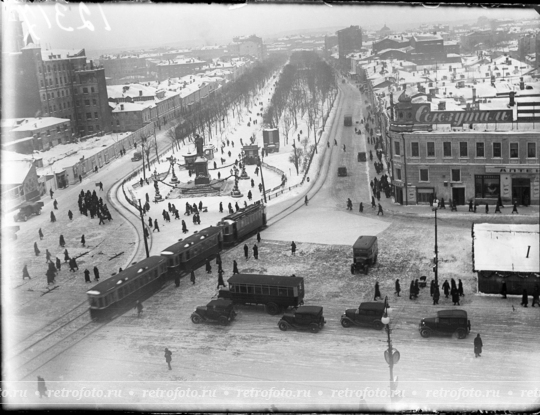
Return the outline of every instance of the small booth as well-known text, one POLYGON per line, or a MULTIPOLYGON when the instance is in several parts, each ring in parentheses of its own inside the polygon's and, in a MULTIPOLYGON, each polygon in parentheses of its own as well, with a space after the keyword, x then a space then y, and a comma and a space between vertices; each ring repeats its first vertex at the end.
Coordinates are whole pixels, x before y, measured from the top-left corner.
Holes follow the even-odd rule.
POLYGON ((194 163, 197 158, 197 153, 187 153, 182 155, 184 157, 186 168, 191 171, 195 170, 194 169, 194 163))
POLYGON ((257 145, 247 145, 242 147, 245 154, 245 164, 248 165, 257 165, 258 163, 259 151, 259 146, 257 145))
POLYGON ((279 152, 280 142, 279 136, 279 132, 277 128, 270 129, 263 129, 263 139, 264 149, 267 154, 275 152, 279 152))

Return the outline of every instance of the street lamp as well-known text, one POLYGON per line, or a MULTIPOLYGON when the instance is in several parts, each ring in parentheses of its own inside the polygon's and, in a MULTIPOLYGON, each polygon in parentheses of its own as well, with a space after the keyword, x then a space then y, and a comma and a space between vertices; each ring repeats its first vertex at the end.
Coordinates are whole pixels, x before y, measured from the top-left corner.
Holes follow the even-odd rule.
POLYGON ((153 174, 152 177, 154 181, 155 191, 156 193, 154 201, 157 202, 159 202, 163 200, 163 199, 159 191, 158 183, 159 177, 158 172, 157 174, 157 169, 155 169, 153 174))
POLYGON ((261 174, 261 183, 262 181, 263 194, 264 202, 267 203, 264 180, 263 174, 263 170, 261 157, 257 156, 257 160, 259 169, 261 174))
POLYGON ((438 253, 437 232, 437 217, 438 203, 439 203, 438 199, 434 199, 432 209, 435 213, 435 245, 434 250, 435 254, 434 261, 434 265, 433 269, 435 277, 435 282, 436 286, 438 283, 438 253))
POLYGON ((141 223, 143 232, 143 236, 145 247, 146 257, 149 258, 149 249, 147 240, 147 236, 148 232, 145 226, 145 223, 143 217, 144 214, 140 199, 138 201, 139 203, 139 207, 138 207, 140 215, 141 223))
POLYGON ((172 154, 169 158, 169 160, 171 164, 172 176, 171 183, 176 184, 178 181, 178 179, 176 175, 175 176, 174 165, 177 161, 177 160, 172 154))
POLYGON ((389 316, 392 311, 388 303, 388 297, 385 297, 385 308, 383 316, 380 321, 385 325, 385 327, 387 334, 388 349, 384 351, 384 355, 385 359, 389 365, 390 373, 390 383, 391 399, 395 398, 393 393, 397 387, 397 378, 398 377, 394 378, 393 373, 393 366, 399 362, 400 358, 400 354, 397 350, 392 347, 391 337, 390 320, 389 316))

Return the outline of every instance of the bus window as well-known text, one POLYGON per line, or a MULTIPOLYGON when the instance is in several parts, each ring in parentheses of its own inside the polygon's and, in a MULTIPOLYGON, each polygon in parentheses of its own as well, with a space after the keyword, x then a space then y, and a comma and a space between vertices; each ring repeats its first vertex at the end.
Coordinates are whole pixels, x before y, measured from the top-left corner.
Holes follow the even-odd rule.
POLYGON ((90 301, 90 306, 95 308, 96 306, 97 308, 97 298, 95 297, 90 297, 89 300, 90 300, 89 303, 90 301))
POLYGON ((288 287, 287 290, 287 296, 292 297, 294 296, 293 288, 292 287, 288 287))
POLYGON ((260 286, 254 286, 254 293, 257 294, 262 294, 262 287, 260 286))
POLYGON ((262 294, 267 295, 271 294, 270 293, 269 287, 267 286, 261 286, 262 294))
POLYGON ((229 291, 232 293, 236 292, 236 286, 231 284, 229 286, 229 291))
POLYGON ((293 287, 292 289, 293 293, 292 291, 292 296, 297 297, 298 295, 298 287, 293 287))
POLYGON ((255 287, 251 286, 247 286, 247 291, 250 295, 251 294, 255 293, 255 287))
POLYGON ((190 252, 188 249, 185 253, 186 257, 186 261, 190 260, 190 252))
POLYGON ((278 288, 278 295, 281 296, 286 296, 287 294, 287 289, 282 287, 278 288))
POLYGON ((278 288, 274 286, 271 286, 269 287, 270 295, 277 296, 278 294, 278 288))
POLYGON ((247 293, 247 287, 244 285, 239 285, 238 288, 239 288, 239 292, 242 293, 247 293))

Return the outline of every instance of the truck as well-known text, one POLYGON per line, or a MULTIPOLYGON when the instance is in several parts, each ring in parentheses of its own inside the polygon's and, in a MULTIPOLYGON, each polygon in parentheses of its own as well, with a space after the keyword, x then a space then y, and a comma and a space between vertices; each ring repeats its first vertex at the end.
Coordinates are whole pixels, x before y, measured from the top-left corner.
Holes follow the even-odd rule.
POLYGON ((352 114, 346 114, 344 117, 344 126, 352 126, 352 114))
POLYGON ((378 245, 376 236, 360 236, 356 241, 353 246, 353 263, 355 272, 362 271, 366 274, 368 273, 369 267, 374 265, 377 261, 378 253, 378 245))

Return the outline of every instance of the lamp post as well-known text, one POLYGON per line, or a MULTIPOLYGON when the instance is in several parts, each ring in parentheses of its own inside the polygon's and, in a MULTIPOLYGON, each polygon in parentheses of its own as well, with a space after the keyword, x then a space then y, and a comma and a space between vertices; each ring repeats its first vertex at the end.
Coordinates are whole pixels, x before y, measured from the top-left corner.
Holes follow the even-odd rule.
POLYGON ((388 297, 385 297, 385 308, 383 316, 380 321, 385 325, 385 327, 387 334, 388 349, 384 351, 384 356, 389 366, 390 372, 390 384, 391 398, 394 399, 394 392, 397 387, 397 378, 394 378, 393 371, 394 364, 398 363, 400 358, 400 354, 397 350, 392 347, 391 337, 390 320, 389 316, 392 310, 389 306, 388 301, 388 297))
POLYGON ((258 164, 261 175, 261 179, 263 191, 263 194, 264 202, 267 203, 264 180, 263 173, 262 162, 261 157, 257 156, 258 164))
POLYGON ((143 210, 140 199, 138 200, 139 204, 139 210, 142 228, 143 232, 143 236, 145 247, 146 257, 149 258, 149 251, 147 239, 146 233, 147 234, 143 217, 143 210))
POLYGON ((159 202, 163 200, 163 199, 159 191, 158 183, 159 177, 158 172, 157 174, 157 169, 155 169, 153 174, 152 177, 154 181, 155 191, 156 193, 154 201, 157 202, 159 202))
POLYGON ((438 253, 437 232, 437 217, 438 203, 439 203, 438 199, 434 199, 432 209, 435 213, 435 245, 434 250, 435 254, 433 272, 434 270, 435 281, 436 286, 438 283, 438 253))
POLYGON ((172 176, 171 183, 175 184, 178 183, 178 179, 176 175, 175 176, 174 165, 177 161, 177 160, 174 156, 170 155, 169 160, 171 164, 172 176))

